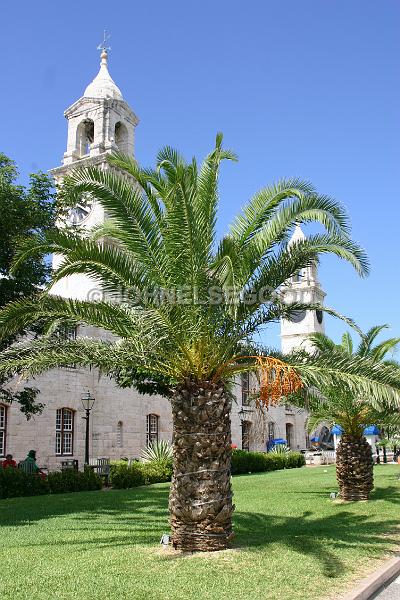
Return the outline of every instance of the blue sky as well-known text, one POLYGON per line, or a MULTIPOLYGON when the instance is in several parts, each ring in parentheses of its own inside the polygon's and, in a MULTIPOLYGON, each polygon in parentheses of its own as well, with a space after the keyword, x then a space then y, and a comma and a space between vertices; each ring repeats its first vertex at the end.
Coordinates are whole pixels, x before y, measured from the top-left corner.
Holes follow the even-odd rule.
MULTIPOLYGON (((158 149, 166 143, 177 147, 186 155, 202 156, 211 148, 217 131, 223 131, 226 145, 239 153, 240 163, 225 165, 222 174, 220 220, 221 231, 250 196, 269 181, 295 175, 312 181, 320 191, 343 201, 352 217, 353 237, 367 249, 373 269, 369 278, 363 281, 345 264, 330 256, 321 260, 320 278, 327 295, 327 304, 356 319, 364 330, 377 323, 390 323, 392 335, 400 335, 398 255, 399 223, 399 194, 396 175, 399 171, 400 109, 400 3, 396 0, 269 0, 143 1, 111 3, 104 0, 62 3, 46 0, 34 3, 25 0, 2 5, 0 124, 0 149, 18 162, 23 180, 31 170, 46 170, 59 164, 66 145, 66 123, 62 111, 80 97, 98 70, 98 46, 105 26, 111 33, 110 73, 141 120, 137 130, 136 155, 141 164, 151 164, 158 149)), ((328 333, 337 338, 345 328, 331 317, 326 325, 328 333)), ((277 328, 272 328, 270 343, 277 343, 277 328)))

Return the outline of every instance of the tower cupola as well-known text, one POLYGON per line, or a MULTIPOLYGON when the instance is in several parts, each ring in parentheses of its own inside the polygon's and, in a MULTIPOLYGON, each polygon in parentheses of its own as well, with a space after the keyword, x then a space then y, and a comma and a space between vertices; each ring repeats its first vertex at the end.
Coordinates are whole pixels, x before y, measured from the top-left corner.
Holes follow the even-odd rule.
POLYGON ((97 75, 91 83, 87 87, 84 93, 84 98, 111 98, 119 100, 123 100, 122 93, 111 77, 108 68, 108 54, 106 49, 102 49, 101 58, 100 69, 97 75))
MULTIPOLYGON (((68 166, 79 161, 86 164, 90 158, 90 164, 101 162, 104 154, 117 151, 130 155, 134 155, 134 146, 135 128, 138 123, 138 118, 124 99, 120 90, 113 80, 108 69, 108 55, 107 48, 100 46, 101 52, 100 70, 94 79, 86 88, 82 97, 72 104, 64 113, 68 123, 67 149, 63 157, 63 166, 68 166)), ((54 176, 63 175, 61 167, 53 171, 54 176)))

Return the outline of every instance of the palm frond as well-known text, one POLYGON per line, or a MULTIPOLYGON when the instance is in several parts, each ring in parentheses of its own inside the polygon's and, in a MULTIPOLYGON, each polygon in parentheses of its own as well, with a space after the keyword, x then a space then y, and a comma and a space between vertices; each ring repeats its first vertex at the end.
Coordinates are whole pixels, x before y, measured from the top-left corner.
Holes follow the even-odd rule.
POLYGON ((326 351, 320 351, 310 354, 299 352, 283 358, 289 365, 295 368, 301 376, 306 387, 320 389, 325 396, 325 391, 331 389, 343 390, 354 397, 367 397, 373 407, 378 407, 382 402, 386 402, 389 407, 400 407, 400 370, 395 367, 375 362, 369 358, 354 355, 350 356, 338 349, 330 349, 326 351))

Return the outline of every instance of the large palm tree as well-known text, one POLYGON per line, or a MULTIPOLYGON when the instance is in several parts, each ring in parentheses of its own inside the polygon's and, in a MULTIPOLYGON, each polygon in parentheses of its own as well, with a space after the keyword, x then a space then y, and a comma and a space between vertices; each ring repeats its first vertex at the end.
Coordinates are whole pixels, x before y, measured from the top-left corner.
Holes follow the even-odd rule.
POLYGON ((356 370, 347 358, 338 365, 328 361, 320 367, 317 359, 293 358, 293 366, 270 357, 258 356, 251 350, 253 337, 265 324, 304 309, 315 310, 316 306, 299 303, 283 304, 278 289, 290 276, 317 260, 319 253, 332 253, 349 262, 361 276, 369 271, 365 254, 349 237, 348 219, 342 207, 329 197, 319 195, 310 184, 293 178, 263 189, 251 199, 218 244, 216 233, 219 167, 222 159, 235 160, 234 154, 222 148, 222 137, 218 134, 215 147, 199 168, 195 160, 189 163, 168 146, 158 154, 156 169, 140 169, 131 157, 112 155, 108 171, 92 167, 77 169, 63 188, 69 202, 77 202, 82 194, 90 193, 104 208, 109 220, 88 235, 63 231, 33 238, 20 252, 19 262, 38 252, 63 255, 63 261, 53 274, 51 284, 76 273, 90 275, 105 295, 101 302, 71 300, 45 293, 38 299, 11 304, 0 313, 0 332, 3 336, 39 320, 48 334, 37 340, 23 342, 1 355, 0 373, 18 373, 25 378, 48 369, 71 364, 94 367, 124 386, 135 386, 142 392, 159 392, 172 398, 174 471, 169 500, 173 546, 187 550, 213 550, 225 548, 232 535, 233 504, 230 477, 231 441, 231 380, 238 372, 262 368, 262 399, 268 403, 304 384, 316 385, 338 379, 369 394, 379 389, 388 401, 395 401, 400 383, 389 366, 378 368, 372 377, 361 363, 356 370), (111 340, 89 339, 63 340, 53 332, 64 322, 85 323, 114 334, 111 340), (285 242, 296 222, 320 222, 327 231, 287 247, 285 242))
MULTIPOLYGON (((336 471, 341 499, 346 500, 367 500, 373 487, 373 469, 372 450, 363 433, 366 426, 375 425, 383 427, 398 425, 400 420, 399 408, 388 403, 385 397, 373 394, 361 394, 343 383, 322 384, 319 388, 304 388, 294 397, 293 402, 310 410, 309 429, 313 430, 322 423, 341 426, 342 434, 336 451, 336 471)), ((368 361, 371 366, 371 372, 381 365, 389 365, 398 370, 400 366, 392 359, 387 359, 388 354, 394 351, 400 342, 400 337, 392 337, 374 345, 377 337, 387 325, 373 326, 366 334, 362 334, 358 347, 354 348, 352 337, 348 332, 343 335, 341 343, 337 344, 326 335, 318 333, 309 336, 315 351, 322 358, 327 356, 331 360, 339 360, 343 357, 351 357, 356 363, 368 361)))

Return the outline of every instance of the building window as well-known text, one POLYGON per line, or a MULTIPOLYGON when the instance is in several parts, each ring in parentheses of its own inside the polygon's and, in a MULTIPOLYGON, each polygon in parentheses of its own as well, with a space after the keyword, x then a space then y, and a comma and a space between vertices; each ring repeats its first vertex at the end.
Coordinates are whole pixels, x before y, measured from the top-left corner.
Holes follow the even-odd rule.
POLYGON ((63 340, 69 341, 73 341, 77 339, 78 331, 78 326, 74 325, 62 324, 59 328, 57 332, 58 337, 62 339, 63 340))
POLYGON ((123 425, 122 421, 119 421, 117 425, 117 447, 122 447, 123 445, 123 425))
POLYGON ((294 274, 292 279, 294 283, 297 283, 302 281, 302 277, 303 277, 302 271, 300 271, 294 274))
POLYGON ((250 438, 251 422, 247 421, 243 421, 241 425, 242 425, 242 450, 249 451, 250 449, 250 438))
POLYGON ((268 441, 273 441, 271 440, 275 439, 275 423, 270 421, 268 423, 268 441))
POLYGON ((6 445, 7 420, 7 409, 4 405, 0 405, 0 457, 5 457, 6 445))
POLYGON ((293 425, 290 423, 286 423, 286 438, 287 446, 290 448, 292 448, 293 440, 293 425))
POLYGON ((63 408, 56 411, 56 455, 73 455, 74 414, 74 411, 67 408, 63 408))
POLYGON ((158 415, 152 414, 147 415, 146 432, 146 444, 149 445, 154 442, 158 442, 159 424, 159 419, 158 415))
POLYGON ((242 405, 247 407, 250 403, 250 373, 246 372, 241 374, 242 399, 242 405))

